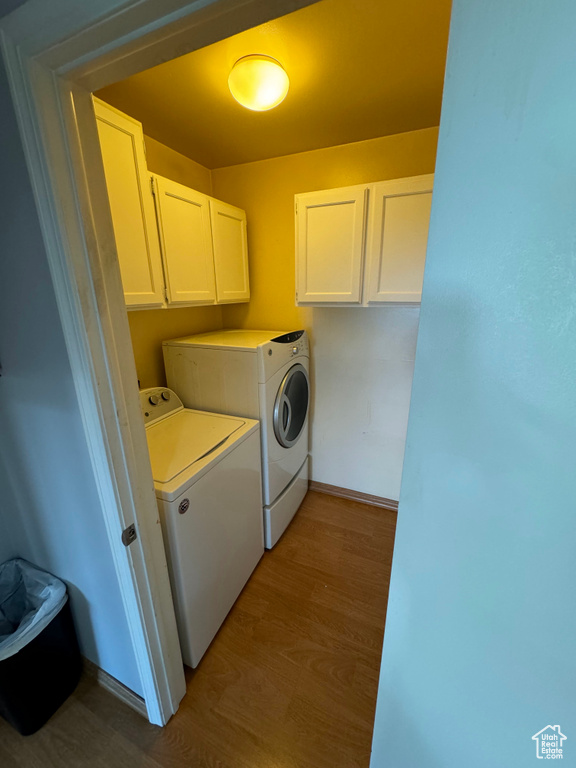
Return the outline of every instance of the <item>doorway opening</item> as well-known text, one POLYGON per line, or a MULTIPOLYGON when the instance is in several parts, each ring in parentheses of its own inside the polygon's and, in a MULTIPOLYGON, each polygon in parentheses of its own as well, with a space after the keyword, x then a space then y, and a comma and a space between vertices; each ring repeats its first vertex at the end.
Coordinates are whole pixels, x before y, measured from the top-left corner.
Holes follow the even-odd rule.
MULTIPOLYGON (((108 335, 121 359, 113 372, 108 407, 117 412, 117 403, 125 399, 126 422, 132 432, 131 442, 133 470, 127 495, 133 500, 120 499, 118 506, 126 511, 132 507, 143 532, 142 539, 150 545, 161 569, 162 552, 153 533, 145 533, 147 523, 141 517, 152 512, 155 501, 148 497, 137 512, 133 494, 143 494, 150 474, 143 427, 139 426, 140 408, 130 350, 133 345, 136 370, 142 387, 164 386, 159 341, 177 336, 226 328, 293 330, 303 327, 312 329, 314 406, 312 412, 312 438, 313 476, 320 485, 355 491, 354 482, 341 478, 346 468, 342 458, 356 451, 356 446, 335 436, 332 430, 336 423, 341 436, 351 437, 358 424, 369 426, 363 432, 367 437, 369 460, 355 465, 366 496, 394 499, 394 491, 383 492, 369 484, 368 478, 375 475, 377 465, 392 467, 398 476, 402 440, 399 411, 407 408, 409 385, 399 392, 398 388, 388 406, 393 422, 390 432, 396 451, 395 465, 389 456, 383 459, 384 446, 378 442, 378 421, 383 416, 371 397, 359 397, 348 411, 341 409, 333 397, 337 389, 333 381, 345 381, 333 365, 340 364, 346 373, 362 370, 355 360, 342 353, 363 348, 366 360, 372 362, 374 355, 370 340, 382 330, 376 315, 382 308, 326 308, 296 307, 294 299, 293 195, 317 190, 368 183, 432 172, 434 162, 418 163, 434 143, 434 138, 423 137, 421 146, 406 125, 351 139, 344 136, 320 140, 304 149, 267 150, 278 154, 247 159, 240 156, 211 161, 215 167, 208 168, 210 183, 209 193, 236 207, 246 207, 250 232, 250 210, 264 222, 254 226, 254 254, 251 261, 253 293, 250 302, 178 309, 132 310, 128 317, 132 340, 128 336, 113 242, 107 212, 102 204, 103 188, 98 160, 88 158, 97 138, 90 109, 80 90, 96 91, 99 97, 142 122, 146 134, 146 121, 137 111, 113 95, 114 89, 123 89, 126 80, 105 89, 93 87, 98 81, 95 70, 78 77, 79 86, 71 89, 75 111, 74 123, 80 130, 72 161, 83 166, 90 189, 78 189, 79 179, 76 169, 74 194, 80 197, 84 223, 93 215, 99 256, 84 276, 87 284, 92 284, 104 265, 111 273, 103 282, 110 281, 110 290, 97 296, 91 309, 98 318, 103 339, 108 335), (314 436, 314 422, 326 424, 326 430, 314 436), (356 167, 350 152, 364 157, 356 167), (329 447, 339 448, 341 453, 335 461, 329 447), (267 176, 265 184, 258 176, 263 170, 267 176), (375 162, 377 143, 381 153, 375 162)), ((165 178, 177 167, 178 179, 171 179, 194 189, 192 175, 202 176, 199 160, 160 140, 157 134, 148 138, 148 162, 158 164, 152 169, 165 178), (173 152, 185 159, 176 161, 173 152)), ((405 317, 403 321, 395 310, 388 312, 389 344, 397 356, 395 363, 409 363, 394 369, 406 385, 411 361, 402 358, 398 339, 408 337, 415 329, 414 308, 403 308, 405 317)), ((151 605, 159 603, 158 581, 150 567, 150 552, 143 549, 141 564, 132 561, 127 568, 118 560, 119 569, 125 568, 126 579, 141 589, 141 582, 148 583, 151 605)), ((362 383, 374 386, 384 379, 393 384, 392 361, 379 356, 377 366, 370 367, 362 383)), ((303 130, 289 124, 282 130, 273 128, 269 134, 299 135, 303 130)), ((117 438, 119 452, 126 461, 127 435, 119 430, 117 438)), ((331 0, 296 12, 294 16, 329 7, 331 0)), ((312 541, 319 520, 311 518, 306 525, 312 541)), ((434 133, 434 126, 419 125, 415 133, 434 133)), ((306 552, 307 535, 301 535, 298 551, 306 552)), ((102 430, 102 422, 88 426, 88 432, 95 433, 102 430)), ((64 110, 64 121, 70 130, 72 115, 64 110)), ((142 624, 142 611, 134 611, 134 622, 142 624)), ((252 143, 258 151, 266 142, 252 138, 252 143)), ((311 81, 313 73, 303 72, 303 83, 311 81)), ((312 110, 305 98, 303 107, 305 115, 312 110)), ((151 682, 150 691, 157 695, 157 683, 151 682)), ((230 140, 227 148, 239 146, 239 141, 230 140)), ((349 382, 344 385, 350 403, 350 390, 349 382)), ((210 53, 210 47, 204 47, 198 54, 210 53)), ((256 26, 255 41, 263 33, 256 26)), ((357 115, 356 124, 363 124, 362 115, 357 115)), ((104 431, 110 431, 112 424, 104 424, 104 431)), ((109 74, 102 81, 112 82, 109 74)), ((305 61, 299 53, 303 71, 305 61)), ((230 45, 231 37, 222 42, 230 45)))
MULTIPOLYGON (((216 377, 210 369, 188 386, 167 356, 166 340, 183 336, 200 345, 200 334, 211 334, 205 344, 219 343, 214 335, 223 330, 291 332, 305 327, 310 336, 312 352, 311 464, 313 489, 375 504, 380 517, 397 504, 418 321, 417 303, 386 301, 365 306, 313 306, 296 298, 294 196, 322 190, 375 184, 395 179, 433 174, 449 8, 431 7, 415 20, 408 10, 396 8, 395 38, 383 63, 381 38, 390 39, 391 8, 368 2, 354 8, 337 0, 327 0, 108 86, 94 96, 138 123, 146 149, 146 171, 152 174, 166 293, 152 296, 149 307, 138 304, 128 314, 138 379, 142 388, 171 386, 187 406, 239 415, 258 415, 213 394, 204 397, 197 391, 209 381, 217 390, 216 377), (175 207, 191 206, 200 221, 203 202, 215 200, 244 212, 248 226, 249 297, 238 291, 237 300, 218 302, 217 285, 205 283, 194 274, 197 295, 184 284, 176 289, 174 260, 187 259, 194 242, 175 207), (292 79, 288 97, 277 109, 265 114, 247 111, 234 102, 228 90, 227 77, 236 59, 258 52, 280 60, 292 79), (391 73, 387 79, 371 77, 379 67, 391 73), (168 215, 167 196, 174 206, 168 215)), ((339 507, 330 514, 345 516, 326 543, 315 519, 328 501, 311 495, 293 526, 286 540, 265 557, 282 562, 284 549, 305 568, 332 557, 355 579, 354 568, 337 538, 362 539, 376 558, 373 541, 379 541, 389 568, 392 540, 389 527, 377 532, 369 515, 356 530, 339 507)), ((255 585, 265 582, 263 563, 246 590, 255 590, 261 616, 251 605, 255 597, 242 597, 225 628, 238 644, 278 628, 269 603, 255 585), (234 615, 249 624, 250 632, 234 634, 234 615)), ((337 587, 330 609, 336 617, 351 598, 356 604, 356 619, 369 634, 377 629, 360 609, 362 589, 376 614, 379 586, 360 585, 354 598, 337 587)), ((205 669, 221 675, 226 664, 214 649, 198 675, 189 677, 189 697, 205 683, 205 669)), ((316 595, 302 612, 322 612, 316 581, 309 590, 316 595)), ((254 664, 248 679, 259 678, 254 659, 246 650, 245 662, 254 664)), ((338 569, 324 572, 325 581, 337 579, 338 569)), ((305 689, 290 689, 290 696, 306 695, 305 689)), ((270 649, 260 646, 263 665, 270 649)), ((287 702, 286 690, 278 692, 278 701, 287 702)), ((221 652, 235 654, 219 639, 221 652)), ((231 710, 234 704, 229 692, 224 698, 231 710)), ((295 591, 305 589, 293 575, 295 591)), ((387 582, 387 571, 373 577, 387 582)), ((383 631, 383 612, 376 623, 383 631)), ((284 621, 297 625, 296 615, 284 621)), ((136 295, 127 291, 127 303, 136 295)), ((124 212, 118 213, 122 230, 124 212)), ((182 213, 188 223, 193 214, 182 213)))

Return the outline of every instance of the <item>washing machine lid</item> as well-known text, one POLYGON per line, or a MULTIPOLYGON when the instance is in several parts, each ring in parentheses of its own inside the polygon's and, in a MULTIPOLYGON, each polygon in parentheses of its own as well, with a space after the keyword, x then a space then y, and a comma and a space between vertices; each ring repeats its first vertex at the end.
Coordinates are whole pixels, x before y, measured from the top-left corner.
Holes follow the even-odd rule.
POLYGON ((146 431, 154 481, 158 483, 168 483, 179 474, 226 443, 231 436, 246 424, 246 420, 223 415, 205 414, 195 411, 181 410, 147 427, 146 431))

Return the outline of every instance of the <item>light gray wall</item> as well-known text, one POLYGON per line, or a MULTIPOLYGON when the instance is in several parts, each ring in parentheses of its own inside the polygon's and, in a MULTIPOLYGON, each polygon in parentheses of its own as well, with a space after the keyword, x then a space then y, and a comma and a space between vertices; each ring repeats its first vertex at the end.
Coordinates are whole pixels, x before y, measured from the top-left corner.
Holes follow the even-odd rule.
POLYGON ((532 735, 548 725, 560 725, 566 737, 564 765, 576 765, 576 654, 576 521, 576 56, 575 52, 576 4, 571 0, 543 3, 539 0, 455 0, 439 144, 431 227, 376 722, 372 768, 524 768, 537 762, 532 735))
POLYGON ((7 524, 3 521, 3 517, 0 517, 0 563, 10 559, 14 556, 15 552, 10 538, 7 524))
POLYGON ((16 552, 12 538, 10 519, 14 513, 15 505, 14 501, 10 493, 4 466, 0 459, 0 489, 5 490, 5 493, 0 492, 0 564, 16 556, 16 552))
POLYGON ((313 341, 311 358, 313 397, 311 433, 312 476, 314 480, 394 500, 399 498, 419 316, 419 307, 340 307, 336 308, 315 308, 310 311, 310 321, 307 325, 313 341))
POLYGON ((28 176, 3 68, 0 64, 0 347, 2 371, 0 386, 0 520, 3 528, 0 546, 0 556, 20 555, 66 580, 83 654, 139 694, 141 685, 91 469, 65 345, 28 176))
POLYGON ((0 17, 4 17, 20 6, 24 4, 27 0, 0 0, 0 17))

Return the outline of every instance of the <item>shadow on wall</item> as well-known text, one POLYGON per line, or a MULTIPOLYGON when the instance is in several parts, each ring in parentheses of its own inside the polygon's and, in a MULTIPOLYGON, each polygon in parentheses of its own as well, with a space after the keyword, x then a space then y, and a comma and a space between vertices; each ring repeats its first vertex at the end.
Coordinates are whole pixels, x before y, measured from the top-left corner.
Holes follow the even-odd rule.
MULTIPOLYGON (((412 406, 410 421, 426 420, 430 443, 426 452, 419 448, 418 454, 428 467, 422 467, 424 474, 441 472, 442 482, 464 499, 472 497, 486 501, 488 516, 501 489, 515 485, 518 489, 519 512, 533 473, 548 476, 547 467, 557 469, 561 456, 542 449, 541 436, 551 431, 559 436, 557 444, 562 445, 571 440, 571 422, 543 406, 540 399, 527 397, 527 392, 549 389, 547 397, 551 404, 557 400, 563 385, 552 376, 546 360, 548 348, 535 348, 536 337, 532 338, 529 324, 520 317, 500 320, 501 313, 490 314, 490 307, 486 297, 453 298, 435 301, 429 294, 423 314, 435 314, 433 339, 426 323, 422 324, 418 367, 427 371, 426 381, 419 381, 417 367, 415 385, 426 391, 412 406), (446 429, 445 412, 458 424, 458 429, 446 429), (481 317, 473 313, 472 307, 482 307, 481 317), (518 446, 522 446, 523 462, 518 462, 518 446), (429 402, 442 403, 443 407, 428 408, 429 402), (487 414, 483 420, 478 420, 478 412, 487 414), (528 380, 532 383, 529 389, 525 386, 528 380)), ((554 487, 542 489, 541 476, 532 491, 546 507, 554 495, 554 487)), ((576 391, 572 408, 576 414, 576 391)))
POLYGON ((97 664, 101 662, 93 629, 94 620, 89 601, 78 584, 90 585, 90 591, 113 589, 106 576, 94 567, 93 556, 100 560, 104 555, 109 543, 99 534, 97 522, 101 514, 98 506, 95 487, 88 499, 84 473, 68 471, 69 466, 78 469, 77 456, 69 457, 69 462, 47 436, 65 427, 66 434, 74 433, 76 426, 63 408, 54 408, 53 402, 38 403, 25 405, 26 417, 43 427, 37 434, 29 434, 29 438, 35 449, 35 455, 18 437, 18 430, 13 428, 5 414, 2 415, 2 440, 0 444, 0 481, 3 520, 9 542, 9 550, 1 553, 5 559, 21 557, 61 578, 67 585, 73 616, 83 653, 97 664), (78 513, 77 505, 90 512, 94 523, 88 534, 85 516, 78 513), (43 478, 46 474, 50 476, 50 494, 46 499, 43 478), (58 499, 48 509, 46 501, 50 498, 58 499))
POLYGON ((0 158, 3 184, 0 188, 0 343, 3 371, 0 381, 0 462, 4 465, 0 482, 0 502, 12 552, 57 575, 72 586, 72 604, 82 652, 139 694, 142 688, 96 487, 36 209, 5 73, 0 61, 0 158))
MULTIPOLYGON (((372 768, 386 766, 387 740, 394 734, 411 734, 407 765, 445 766, 470 763, 465 738, 460 746, 451 741, 449 761, 440 735, 449 726, 451 733, 494 730, 493 716, 485 701, 499 699, 512 714, 501 726, 512 734, 501 756, 516 760, 518 746, 537 729, 518 705, 519 688, 503 685, 513 670, 524 670, 526 701, 534 701, 534 681, 527 670, 538 669, 543 648, 552 647, 557 635, 572 636, 572 620, 562 590, 550 590, 550 584, 563 584, 576 541, 572 511, 566 508, 566 488, 576 497, 576 476, 564 446, 573 445, 573 426, 576 421, 576 390, 570 394, 571 409, 561 416, 554 404, 566 400, 565 383, 555 375, 546 340, 525 316, 495 312, 490 296, 454 296, 446 289, 425 291, 407 443, 409 458, 401 494, 381 676, 377 720, 381 725, 374 743, 372 768), (551 621, 539 621, 535 606, 544 606, 551 621), (479 689, 478 669, 489 670, 479 689), (556 436, 552 450, 541 447, 550 444, 550 434, 556 436), (455 714, 454 701, 466 704, 455 714), (404 691, 400 702, 393 693, 404 691)), ((473 765, 488 765, 493 758, 490 741, 479 743, 473 765)), ((545 683, 538 687, 539 700, 532 708, 544 711, 556 694, 545 683)))

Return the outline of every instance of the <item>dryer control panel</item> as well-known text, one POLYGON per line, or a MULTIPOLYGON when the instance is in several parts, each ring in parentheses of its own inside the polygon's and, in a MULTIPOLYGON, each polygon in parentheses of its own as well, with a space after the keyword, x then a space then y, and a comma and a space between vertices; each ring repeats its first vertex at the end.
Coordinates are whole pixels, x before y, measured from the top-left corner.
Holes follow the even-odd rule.
POLYGON ((285 356, 291 357, 297 355, 309 355, 309 346, 307 334, 305 330, 298 330, 281 335, 272 339, 269 343, 268 356, 271 350, 273 355, 275 351, 275 345, 284 345, 276 350, 285 356))
POLYGON ((277 336, 268 343, 268 355, 273 355, 275 351, 281 354, 286 358, 294 357, 296 355, 309 355, 308 344, 308 334, 304 331, 290 331, 290 333, 283 333, 282 336, 277 336), (275 350, 275 345, 281 345, 275 350))
POLYGON ((264 382, 285 364, 293 360, 296 362, 301 358, 309 358, 309 347, 308 336, 305 330, 300 330, 284 334, 274 338, 258 347, 259 359, 259 381, 264 382))
POLYGON ((294 343, 303 337, 306 331, 302 330, 294 331, 275 337, 271 340, 277 343, 283 343, 290 344, 294 343))
POLYGON ((178 396, 171 390, 165 387, 156 387, 140 390, 140 403, 145 425, 148 425, 159 420, 174 412, 182 409, 183 405, 178 396))

